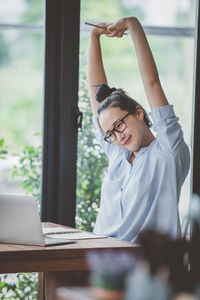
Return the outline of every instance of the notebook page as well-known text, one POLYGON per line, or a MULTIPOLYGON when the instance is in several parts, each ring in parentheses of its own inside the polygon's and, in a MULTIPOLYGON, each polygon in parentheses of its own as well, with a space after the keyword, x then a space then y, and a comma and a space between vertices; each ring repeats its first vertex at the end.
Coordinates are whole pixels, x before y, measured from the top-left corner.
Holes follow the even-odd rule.
POLYGON ((83 231, 72 228, 68 228, 56 227, 51 228, 53 227, 49 228, 43 228, 43 234, 45 235, 50 234, 65 233, 73 233, 81 232, 83 231))
POLYGON ((92 239, 105 238, 108 236, 97 235, 95 234, 82 231, 77 233, 70 232, 72 233, 65 233, 49 235, 44 235, 47 237, 59 239, 77 240, 86 239, 92 239))

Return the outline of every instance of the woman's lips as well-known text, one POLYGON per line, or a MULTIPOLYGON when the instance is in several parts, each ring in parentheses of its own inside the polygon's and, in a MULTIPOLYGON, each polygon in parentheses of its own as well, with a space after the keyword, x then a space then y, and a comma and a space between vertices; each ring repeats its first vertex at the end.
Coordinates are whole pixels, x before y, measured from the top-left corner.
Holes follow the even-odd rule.
POLYGON ((131 136, 130 136, 123 145, 126 145, 130 142, 131 136))

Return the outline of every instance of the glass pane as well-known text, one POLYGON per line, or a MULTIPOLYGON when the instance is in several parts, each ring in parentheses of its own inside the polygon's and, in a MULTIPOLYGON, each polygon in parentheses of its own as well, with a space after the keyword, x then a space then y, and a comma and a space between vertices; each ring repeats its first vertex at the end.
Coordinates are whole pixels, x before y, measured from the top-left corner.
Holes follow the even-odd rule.
MULTIPOLYGON (((192 102, 193 80, 193 76, 194 68, 193 64, 194 60, 194 39, 192 38, 163 37, 149 36, 148 38, 157 64, 163 88, 170 103, 174 105, 175 112, 178 117, 184 133, 185 140, 191 150, 192 140, 192 102)), ((179 207, 180 216, 183 226, 185 225, 186 219, 188 213, 190 197, 190 172, 183 186, 181 192, 179 207)))
MULTIPOLYGON (((43 96, 44 52, 44 30, 42 26, 44 22, 44 2, 40 0, 28 1, 30 0, 8 0, 6 1, 0 0, 0 97, 1 101, 0 122, 0 193, 19 193, 23 194, 27 193, 36 197, 39 205, 40 198, 41 153, 42 135, 43 96), (26 23, 30 23, 32 26, 27 27, 26 23)), ((2 283, 0 289, 0 298, 5 299, 11 298, 16 299, 20 294, 20 298, 27 299, 37 298, 37 273, 21 274, 10 274, 4 275, 0 274, 0 280, 2 283)))
POLYGON ((196 0, 181 0, 183 1, 175 0, 162 1, 158 0, 122 0, 118 1, 112 0, 95 1, 89 0, 82 0, 81 7, 81 19, 84 21, 93 21, 98 22, 102 21, 111 22, 121 17, 134 15, 139 18, 143 25, 156 26, 172 26, 195 27, 195 18, 196 0))
POLYGON ((43 99, 43 72, 44 50, 44 32, 36 30, 29 31, 24 29, 19 29, 5 28, 0 30, 0 49, 1 53, 0 68, 0 73, 1 77, 0 86, 1 105, 0 118, 1 137, 2 145, 0 151, 5 150, 9 153, 6 155, 1 155, 1 159, 0 172, 0 192, 13 192, 30 193, 39 199, 40 190, 41 158, 41 141, 42 121, 43 99))
POLYGON ((134 12, 134 8, 137 7, 137 9, 141 11, 142 21, 145 24, 156 26, 185 26, 183 27, 192 26, 192 28, 195 24, 195 10, 196 0, 186 0, 182 1, 176 0, 161 1, 157 0, 151 0, 147 1, 143 0, 123 0, 124 4, 126 5, 128 9, 132 11, 131 14, 134 12))
MULTIPOLYGON (((82 0, 81 5, 81 13, 82 29, 80 39, 80 90, 79 107, 84 112, 83 123, 83 129, 79 133, 78 156, 77 199, 77 214, 76 223, 78 227, 90 230, 92 229, 98 212, 101 181, 107 165, 105 156, 101 152, 94 138, 89 105, 87 91, 87 82, 86 78, 87 68, 87 56, 89 36, 87 25, 83 26, 83 21, 92 21, 97 22, 104 21, 111 22, 121 17, 134 14, 138 17, 144 25, 169 26, 194 26, 195 22, 195 8, 196 2, 191 0, 181 1, 151 1, 141 1, 132 0, 110 1, 105 0, 100 2, 96 1, 82 0), (166 15, 162 18, 155 17, 155 7, 157 7, 156 14, 159 15, 160 3, 168 7, 168 13, 162 8, 166 15)), ((174 105, 175 111, 179 117, 187 144, 191 146, 192 97, 193 75, 194 45, 194 38, 162 36, 154 36, 148 35, 148 39, 154 55, 163 87, 169 102, 174 105)), ((149 111, 149 108, 139 73, 139 71, 130 36, 124 36, 123 39, 109 39, 105 37, 101 38, 102 44, 103 56, 106 72, 110 86, 121 87, 140 103, 149 111)), ((179 207, 182 224, 183 223, 187 214, 190 196, 190 173, 183 185, 179 207)))
POLYGON ((5 0, 0 0, 0 8, 1 6, 0 15, 0 23, 3 24, 22 24, 27 23, 35 25, 42 24, 44 23, 44 1, 38 0, 31 1, 25 0, 9 0, 3 1, 5 0))

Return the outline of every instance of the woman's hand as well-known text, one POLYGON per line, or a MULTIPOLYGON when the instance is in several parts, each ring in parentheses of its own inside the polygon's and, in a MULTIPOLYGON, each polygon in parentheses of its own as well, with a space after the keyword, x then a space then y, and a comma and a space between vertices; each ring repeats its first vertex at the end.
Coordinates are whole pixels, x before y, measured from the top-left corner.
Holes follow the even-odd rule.
POLYGON ((102 27, 101 28, 95 27, 91 30, 91 34, 93 34, 97 36, 97 37, 103 34, 104 34, 109 37, 122 37, 124 35, 124 31, 127 29, 123 30, 119 30, 114 26, 117 22, 115 24, 109 23, 99 23, 95 25, 102 27))
POLYGON ((125 31, 130 27, 132 22, 137 18, 133 17, 126 17, 128 18, 124 18, 120 19, 114 23, 111 24, 107 26, 107 29, 110 33, 106 35, 108 36, 111 37, 121 37, 123 36, 125 31))
POLYGON ((111 23, 97 23, 99 24, 95 24, 100 27, 93 27, 91 31, 91 33, 97 36, 99 36, 103 34, 107 35, 109 33, 108 29, 107 29, 110 24, 111 26, 111 23))

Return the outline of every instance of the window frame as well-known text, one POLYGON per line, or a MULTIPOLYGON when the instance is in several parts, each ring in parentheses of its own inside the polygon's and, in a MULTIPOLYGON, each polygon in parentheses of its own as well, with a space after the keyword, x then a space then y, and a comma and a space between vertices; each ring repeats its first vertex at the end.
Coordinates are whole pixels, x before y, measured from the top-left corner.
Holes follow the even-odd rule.
POLYGON ((41 217, 43 222, 52 222, 75 227, 76 199, 76 175, 77 141, 78 86, 79 68, 79 45, 80 11, 80 0, 67 1, 63 0, 53 1, 55 0, 46 0, 45 39, 45 84, 44 107, 43 151, 42 188, 41 217))

